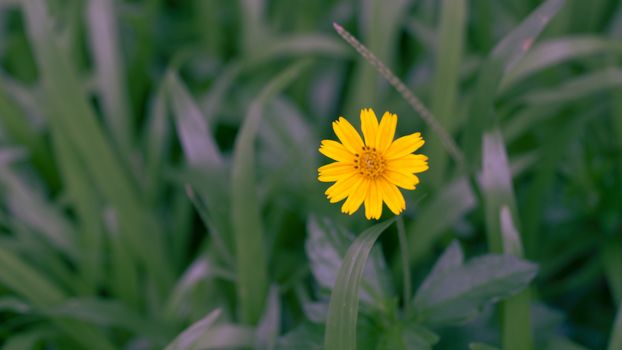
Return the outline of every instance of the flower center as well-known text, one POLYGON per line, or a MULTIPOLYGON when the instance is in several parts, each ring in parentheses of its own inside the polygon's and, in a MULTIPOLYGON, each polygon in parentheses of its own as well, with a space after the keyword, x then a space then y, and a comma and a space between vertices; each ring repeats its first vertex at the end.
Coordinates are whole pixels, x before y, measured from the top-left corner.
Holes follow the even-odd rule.
POLYGON ((377 152, 375 148, 364 146, 362 152, 359 154, 355 154, 355 168, 359 170, 360 174, 370 178, 375 178, 379 176, 383 173, 385 166, 385 161, 383 157, 377 152))

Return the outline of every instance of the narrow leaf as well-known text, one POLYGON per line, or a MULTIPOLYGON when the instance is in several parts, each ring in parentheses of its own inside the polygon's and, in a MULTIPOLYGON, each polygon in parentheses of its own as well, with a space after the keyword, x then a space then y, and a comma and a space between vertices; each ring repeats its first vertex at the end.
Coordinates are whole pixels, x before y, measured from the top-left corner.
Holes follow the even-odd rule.
POLYGON ((465 152, 473 165, 478 165, 480 146, 483 132, 488 126, 497 124, 497 118, 494 108, 495 97, 502 78, 505 72, 512 68, 531 47, 537 37, 553 17, 561 8, 566 0, 546 0, 513 30, 500 41, 491 54, 482 64, 479 72, 474 95, 469 114, 470 118, 467 124, 464 141, 465 152))
POLYGON ((127 83, 124 79, 125 75, 125 69, 122 59, 117 20, 114 0, 90 0, 87 7, 85 23, 87 27, 95 66, 95 71, 105 119, 118 147, 125 152, 131 151, 132 147, 133 132, 130 103, 128 98, 127 83))
POLYGON ((309 61, 304 61, 291 66, 276 77, 264 88, 256 99, 249 106, 247 115, 235 141, 233 157, 231 188, 232 203, 231 214, 231 221, 235 237, 237 272, 237 290, 240 306, 241 318, 244 323, 256 323, 260 317, 266 297, 268 288, 267 265, 264 249, 262 221, 255 183, 255 138, 261 121, 263 107, 266 102, 294 80, 309 61))
POLYGON ((331 294, 325 334, 324 345, 326 350, 356 350, 356 328, 358 313, 359 289, 367 259, 378 237, 395 221, 388 220, 377 224, 364 231, 352 244, 347 252, 337 277, 337 282, 331 294))
POLYGON ((202 319, 194 323, 175 338, 164 350, 186 350, 195 349, 197 341, 201 338, 201 336, 211 328, 221 313, 221 309, 216 309, 211 312, 202 319))
POLYGON ((181 141, 186 159, 191 167, 200 168, 220 167, 223 163, 223 161, 209 126, 205 117, 175 72, 170 71, 167 76, 168 91, 171 97, 179 138, 181 141))
POLYGON ((619 41, 607 39, 596 36, 578 36, 574 37, 567 37, 545 41, 537 45, 529 52, 505 75, 501 84, 502 91, 516 82, 545 69, 556 66, 563 63, 580 57, 602 53, 607 53, 622 54, 622 45, 619 41))
MULTIPOLYGON (((432 113, 436 115, 441 125, 451 132, 456 124, 456 104, 458 92, 459 74, 465 30, 466 6, 466 1, 462 0, 442 0, 438 40, 439 44, 436 53, 436 61, 430 108, 432 113)), ((429 176, 435 186, 439 186, 444 180, 447 155, 442 145, 441 140, 432 135, 427 149, 430 159, 434 159, 435 166, 431 167, 429 176)))
POLYGON ((615 321, 610 334, 611 334, 607 350, 613 350, 622 349, 622 303, 620 303, 615 321))

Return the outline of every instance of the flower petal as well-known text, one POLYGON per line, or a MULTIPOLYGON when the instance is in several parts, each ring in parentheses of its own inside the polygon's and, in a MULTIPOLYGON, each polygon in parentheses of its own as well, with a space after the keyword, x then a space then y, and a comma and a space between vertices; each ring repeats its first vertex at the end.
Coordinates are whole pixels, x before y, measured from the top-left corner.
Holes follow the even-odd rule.
POLYGON ((390 210, 396 215, 398 215, 405 209, 406 205, 405 200, 402 194, 399 190, 395 185, 390 183, 385 179, 381 178, 378 182, 382 197, 384 201, 387 205, 390 210))
POLYGON ((334 162, 323 166, 318 169, 318 180, 324 182, 333 182, 350 177, 356 173, 356 169, 354 167, 352 163, 338 162, 334 162))
POLYGON ((350 215, 357 211, 362 204, 365 199, 367 195, 370 183, 370 180, 364 179, 351 193, 347 200, 345 202, 342 207, 342 212, 350 215))
POLYGON ((384 174, 384 178, 391 183, 405 189, 414 190, 419 181, 418 177, 412 174, 407 174, 390 170, 386 170, 384 174))
POLYGON ((397 115, 385 112, 380 123, 376 137, 375 144, 376 149, 381 153, 384 153, 389 147, 393 141, 395 134, 396 127, 397 123, 397 115))
POLYGON ((323 140, 319 149, 320 152, 328 157, 337 161, 346 162, 354 162, 355 156, 349 151, 340 143, 336 141, 332 140, 323 140))
POLYGON ((368 219, 379 219, 382 213, 382 195, 379 191, 377 181, 371 181, 367 195, 365 199, 365 203, 366 217, 368 219))
POLYGON ((401 137, 394 141, 386 151, 384 155, 388 159, 395 159, 400 158, 408 154, 412 153, 422 146, 425 142, 421 137, 421 133, 417 132, 415 133, 401 137))
POLYGON ((350 152, 355 153, 359 153, 364 145, 362 140, 359 134, 353 126, 344 117, 339 117, 338 121, 333 122, 333 129, 335 133, 338 137, 341 142, 350 152))
POLYGON ((326 190, 325 193, 332 204, 341 201, 352 193, 352 189, 356 186, 363 180, 363 177, 358 175, 358 173, 355 173, 351 176, 338 181, 326 190))
POLYGON ((429 167, 427 161, 428 157, 422 154, 408 154, 405 156, 400 158, 388 160, 387 163, 387 169, 407 173, 419 173, 428 170, 429 167))
POLYGON ((375 142, 379 124, 376 116, 373 110, 370 108, 368 109, 362 109, 360 115, 361 123, 361 127, 365 140, 365 144, 369 147, 375 147, 375 142))

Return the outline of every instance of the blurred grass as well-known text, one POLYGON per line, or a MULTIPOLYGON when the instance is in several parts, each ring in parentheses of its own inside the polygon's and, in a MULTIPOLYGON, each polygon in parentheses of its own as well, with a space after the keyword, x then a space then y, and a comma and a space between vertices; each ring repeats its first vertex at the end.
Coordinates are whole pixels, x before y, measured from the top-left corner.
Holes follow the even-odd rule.
MULTIPOLYGON (((622 4, 615 0, 481 1, 322 1, 246 0, 242 1, 0 0, 0 349, 124 349, 259 348, 318 348, 345 327, 351 348, 471 348, 536 349, 619 349, 621 336, 622 255, 622 4), (333 247, 305 248, 312 217, 358 233, 373 225, 358 214, 347 218, 325 200, 314 169, 326 161, 316 152, 320 139, 332 137, 329 123, 341 114, 355 123, 363 106, 399 114, 398 136, 420 130, 428 142, 423 148, 431 167, 416 191, 405 193, 408 208, 404 216, 408 248, 393 234, 382 235, 377 244, 388 262, 400 262, 410 255, 406 279, 399 263, 364 268, 361 295, 354 289, 342 297, 345 307, 361 304, 338 328, 333 328, 335 308, 329 294, 342 288, 317 277, 336 276, 340 264, 352 263, 333 247), (422 327, 408 298, 395 290, 416 290, 441 251, 457 237, 468 256, 494 252, 523 256, 539 265, 539 275, 530 287, 460 327, 422 327), (381 74, 334 32, 331 23, 337 22, 371 51, 396 77, 381 74), (376 283, 382 284, 382 292, 373 294, 376 283), (543 317, 542 309, 560 318, 543 317)), ((314 243, 330 241, 329 229, 313 232, 314 243)), ((384 259, 372 256, 373 265, 384 259)))

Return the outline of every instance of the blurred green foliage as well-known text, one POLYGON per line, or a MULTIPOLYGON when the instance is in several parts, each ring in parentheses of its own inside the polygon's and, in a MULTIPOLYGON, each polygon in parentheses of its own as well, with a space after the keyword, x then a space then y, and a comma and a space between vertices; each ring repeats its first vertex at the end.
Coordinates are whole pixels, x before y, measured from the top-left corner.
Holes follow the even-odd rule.
POLYGON ((320 349, 326 347, 445 349, 622 349, 622 4, 616 0, 471 0, 364 0, 360 1, 212 0, 0 0, 0 349, 186 349, 237 348, 320 349), (357 125, 359 109, 368 107, 399 114, 398 136, 420 129, 428 142, 421 152, 430 156, 431 171, 423 174, 417 190, 406 194, 405 243, 390 220, 374 226, 359 213, 346 217, 324 199, 325 186, 316 181, 316 168, 325 162, 317 151, 321 138, 333 138, 329 123, 341 114, 357 125), (404 81, 460 146, 467 165, 461 168, 444 148, 442 136, 432 131, 380 74, 333 30, 333 21, 342 25, 404 81))

